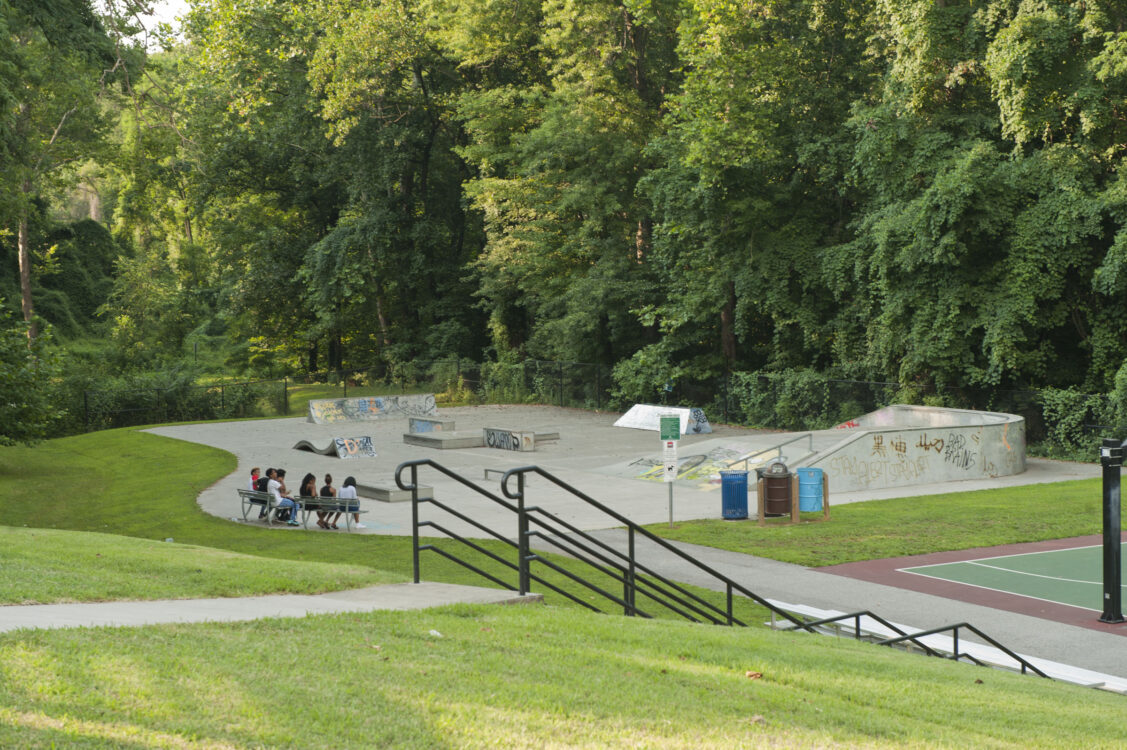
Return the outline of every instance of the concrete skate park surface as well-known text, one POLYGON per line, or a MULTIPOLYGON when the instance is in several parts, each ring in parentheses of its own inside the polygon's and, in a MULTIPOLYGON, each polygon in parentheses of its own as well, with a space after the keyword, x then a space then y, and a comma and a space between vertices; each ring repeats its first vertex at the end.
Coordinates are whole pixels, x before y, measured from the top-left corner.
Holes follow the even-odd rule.
MULTIPOLYGON (((347 460, 295 450, 293 445, 303 439, 322 446, 341 432, 341 425, 311 423, 304 418, 276 419, 157 427, 148 432, 225 449, 238 457, 238 469, 200 494, 199 503, 206 512, 232 520, 240 515, 237 489, 244 488, 252 466, 286 468, 288 486, 295 490, 305 472, 314 472, 320 485, 323 475, 330 472, 338 489, 349 474, 360 484, 393 488, 395 468, 404 461, 428 458, 471 480, 484 490, 500 495, 499 472, 520 466, 537 465, 639 524, 657 523, 669 520, 668 491, 661 481, 639 481, 639 477, 659 468, 661 443, 655 432, 612 426, 620 414, 544 406, 490 405, 440 409, 439 418, 456 420, 460 431, 493 428, 560 433, 557 441, 537 445, 535 452, 517 453, 484 447, 449 450, 439 450, 404 444, 407 418, 365 423, 378 457, 347 460)), ((721 496, 715 471, 740 454, 773 446, 790 437, 787 433, 713 424, 713 434, 683 437, 678 444, 683 477, 674 484, 673 520, 720 518, 721 496)), ((1099 466, 1029 459, 1026 471, 1017 475, 883 489, 837 492, 830 486, 831 505, 901 496, 935 494, 1100 476, 1099 466)), ((516 535, 515 519, 507 510, 427 467, 419 467, 418 484, 434 487, 435 497, 504 534, 516 535)), ((526 486, 526 502, 544 507, 585 530, 615 527, 618 522, 537 477, 530 477, 526 486)), ((411 503, 385 503, 363 498, 365 533, 411 534, 411 503)), ((841 432, 814 433, 814 445, 841 440, 841 432)), ((450 529, 480 538, 484 534, 468 525, 450 521, 450 529)), ((783 447, 789 461, 806 449, 783 447)), ((432 517, 424 504, 421 519, 432 517)))

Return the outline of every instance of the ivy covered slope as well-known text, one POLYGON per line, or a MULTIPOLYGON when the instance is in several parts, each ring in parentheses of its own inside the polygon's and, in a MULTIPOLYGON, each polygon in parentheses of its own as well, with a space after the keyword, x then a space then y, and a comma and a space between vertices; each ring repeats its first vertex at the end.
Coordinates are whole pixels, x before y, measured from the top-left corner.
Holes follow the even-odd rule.
POLYGON ((465 3, 448 0, 387 0, 381 3, 207 0, 193 4, 179 36, 140 35, 136 2, 18 1, 0 8, 0 141, 1 294, 35 329, 34 311, 52 324, 83 378, 196 364, 219 373, 263 376, 364 366, 388 372, 410 360, 456 356, 505 362, 526 357, 598 363, 613 370, 621 401, 652 400, 667 382, 679 387, 725 372, 809 372, 947 393, 952 405, 990 405, 969 389, 1052 388, 1068 392, 1111 392, 1127 352, 1127 324, 1119 313, 1127 287, 1127 191, 1120 174, 1127 87, 1126 11, 1117 3, 893 0, 726 2, 703 0, 465 3))

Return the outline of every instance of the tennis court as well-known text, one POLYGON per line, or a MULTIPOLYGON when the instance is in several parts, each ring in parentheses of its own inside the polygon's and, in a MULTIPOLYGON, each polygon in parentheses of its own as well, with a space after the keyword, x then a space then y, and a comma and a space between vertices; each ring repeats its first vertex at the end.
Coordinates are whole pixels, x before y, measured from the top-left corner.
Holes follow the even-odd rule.
POLYGON ((964 584, 993 591, 1011 593, 1044 601, 1103 612, 1102 545, 983 557, 955 562, 900 568, 902 572, 964 584))
MULTIPOLYGON (((1098 621, 1103 609, 1102 555, 1102 534, 1081 537, 849 563, 819 568, 820 572, 848 577, 1069 624, 1127 636, 1127 624, 1109 624, 1098 621)), ((1127 591, 1122 598, 1127 607, 1127 591)))

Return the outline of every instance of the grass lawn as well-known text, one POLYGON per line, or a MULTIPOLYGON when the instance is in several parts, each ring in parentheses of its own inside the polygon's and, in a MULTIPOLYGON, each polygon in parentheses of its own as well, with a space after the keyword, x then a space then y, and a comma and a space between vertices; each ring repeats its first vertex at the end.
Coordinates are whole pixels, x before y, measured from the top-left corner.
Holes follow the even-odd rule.
POLYGON ((974 748, 1117 748, 1127 742, 1127 704, 1121 696, 886 650, 849 641, 764 631, 613 618, 542 606, 460 606, 420 612, 380 612, 258 622, 30 632, 0 636, 0 747, 348 748, 605 747, 723 748, 752 747, 974 748))
POLYGON ((362 565, 274 560, 202 546, 160 542, 101 533, 1 526, 0 535, 0 604, 21 604, 132 599, 244 596, 275 592, 316 593, 400 581, 402 576, 362 565))
MULTIPOLYGON (((806 522, 792 526, 773 523, 761 528, 755 520, 704 520, 678 523, 672 530, 666 523, 647 527, 651 532, 669 539, 736 551, 811 567, 883 558, 1070 537, 1101 533, 1101 486, 1099 478, 959 493, 869 501, 838 506, 831 505, 831 519, 825 522, 806 522)), ((821 513, 808 515, 810 519, 821 518, 821 513)))

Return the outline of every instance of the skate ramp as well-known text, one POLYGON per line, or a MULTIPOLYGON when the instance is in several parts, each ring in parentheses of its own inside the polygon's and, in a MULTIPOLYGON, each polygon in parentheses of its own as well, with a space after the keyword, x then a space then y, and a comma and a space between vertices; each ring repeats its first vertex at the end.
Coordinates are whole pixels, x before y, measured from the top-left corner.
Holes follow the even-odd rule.
POLYGON ((635 404, 613 424, 617 427, 626 427, 654 431, 660 431, 660 417, 664 414, 676 414, 680 420, 681 435, 713 433, 711 427, 702 409, 696 408, 670 407, 646 404, 635 404))
POLYGON ((847 433, 838 443, 820 453, 805 465, 822 468, 831 480, 831 491, 855 491, 1014 475, 1025 471, 1026 445, 1024 418, 1012 414, 906 405, 892 405, 839 425, 837 431, 847 433))
MULTIPOLYGON (((716 439, 679 445, 677 483, 707 490, 719 487, 721 470, 740 469, 752 471, 776 459, 784 461, 792 471, 799 467, 821 467, 829 479, 831 492, 854 492, 1014 475, 1025 471, 1025 425, 1023 417, 1011 414, 907 405, 894 405, 869 413, 829 430, 765 435, 754 441, 737 442, 716 439)), ((657 449, 651 454, 595 470, 616 476, 659 482, 663 479, 662 455, 657 449)))
POLYGON ((301 440, 292 447, 296 450, 302 450, 325 456, 333 456, 343 459, 362 457, 377 457, 372 438, 368 436, 361 437, 335 437, 325 448, 320 448, 309 441, 301 440))
POLYGON ((309 421, 318 424, 381 420, 396 417, 435 417, 437 413, 434 394, 405 394, 401 395, 312 400, 309 403, 309 421))

